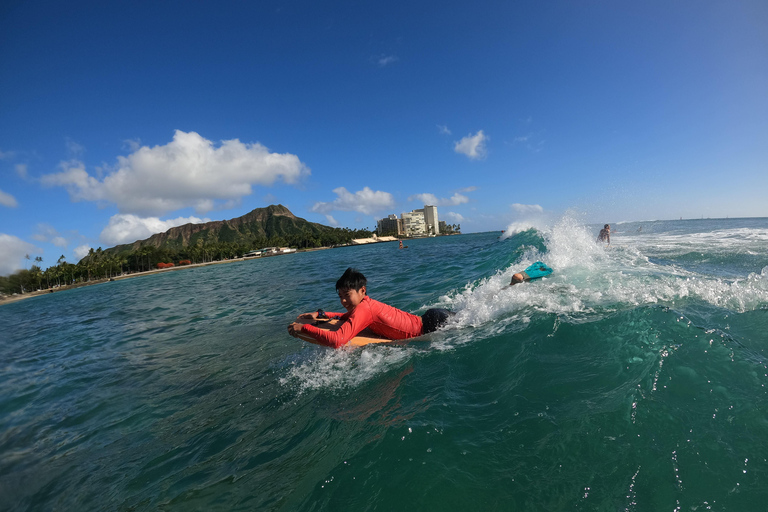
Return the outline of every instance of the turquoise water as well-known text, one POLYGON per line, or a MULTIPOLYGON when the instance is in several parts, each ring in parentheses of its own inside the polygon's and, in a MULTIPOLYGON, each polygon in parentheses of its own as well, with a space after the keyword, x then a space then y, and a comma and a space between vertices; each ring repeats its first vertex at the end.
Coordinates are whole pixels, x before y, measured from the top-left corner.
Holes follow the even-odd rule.
POLYGON ((610 249, 594 244, 597 229, 566 217, 549 226, 513 231, 415 240, 402 252, 393 244, 344 248, 183 270, 114 282, 38 297, 0 307, 0 510, 340 510, 501 510, 552 511, 765 510, 768 488, 768 218, 615 224, 610 249), (319 308, 339 311, 333 283, 349 265, 367 274, 370 296, 414 313, 443 306, 456 311, 455 322, 443 330, 405 345, 334 351, 288 337, 285 326, 298 313, 319 308), (505 289, 513 273, 540 259, 556 271, 546 279, 505 289))

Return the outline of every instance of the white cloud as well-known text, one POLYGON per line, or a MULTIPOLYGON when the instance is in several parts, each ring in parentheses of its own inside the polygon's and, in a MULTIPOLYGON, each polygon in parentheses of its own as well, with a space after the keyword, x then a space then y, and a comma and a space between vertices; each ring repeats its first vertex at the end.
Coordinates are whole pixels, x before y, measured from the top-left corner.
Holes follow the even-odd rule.
POLYGON ((8 160, 14 157, 14 152, 10 151, 6 151, 6 152, 0 150, 0 160, 8 160))
POLYGON ((50 243, 58 247, 66 248, 69 244, 68 240, 64 237, 51 225, 44 223, 39 223, 37 226, 37 232, 30 237, 33 239, 40 242, 50 243))
POLYGON ((332 202, 318 202, 310 209, 314 212, 326 214, 332 211, 354 211, 365 214, 370 214, 393 207, 395 203, 393 197, 390 193, 381 191, 374 191, 367 187, 352 194, 344 187, 338 187, 332 191, 339 197, 332 202))
POLYGON ((55 236, 49 241, 55 246, 63 248, 66 248, 68 244, 67 240, 63 237, 59 236, 55 236))
POLYGON ((385 67, 394 63, 398 61, 399 59, 397 56, 393 55, 383 56, 382 54, 382 56, 378 58, 378 63, 379 67, 385 67))
POLYGON ((484 133, 482 129, 474 135, 469 135, 463 138, 459 141, 455 143, 454 148, 455 152, 463 154, 474 160, 483 159, 486 155, 486 142, 488 138, 484 133))
POLYGON ((339 224, 337 220, 332 216, 330 214, 326 214, 325 217, 330 226, 334 226, 335 227, 339 226, 339 224))
POLYGON ((25 164, 16 164, 15 166, 15 170, 18 176, 22 178, 26 178, 27 176, 27 165, 25 164))
POLYGON ((25 255, 31 253, 39 253, 42 251, 33 245, 20 239, 16 236, 0 233, 0 275, 8 275, 22 267, 21 262, 25 255))
POLYGON ((52 226, 48 224, 44 223, 39 223, 36 228, 37 232, 30 237, 36 241, 43 242, 48 242, 54 237, 59 235, 58 231, 52 226))
POLYGON ((452 133, 446 125, 437 125, 438 130, 441 135, 451 135, 452 133))
POLYGON ((439 200, 434 194, 428 193, 424 193, 420 194, 416 194, 408 197, 408 201, 417 201, 426 205, 438 205, 439 200))
MULTIPOLYGON (((442 206, 455 206, 469 202, 469 198, 456 192, 451 198, 437 198, 434 194, 428 193, 424 193, 411 196, 407 200, 412 201, 417 200, 425 205, 442 206)), ((470 189, 474 189, 472 186, 470 189)))
POLYGON ((194 132, 185 133, 177 129, 172 141, 163 146, 141 147, 126 157, 118 157, 118 164, 101 180, 88 174, 83 163, 76 160, 61 163, 62 172, 43 176, 41 180, 44 185, 66 187, 73 200, 97 201, 114 203, 121 213, 131 213, 144 216, 160 215, 186 207, 194 207, 200 214, 209 211, 222 202, 236 200, 251 194, 253 185, 271 185, 277 181, 292 184, 311 172, 295 155, 272 153, 259 143, 242 143, 236 139, 224 141, 218 146, 194 132))
POLYGON ((141 148, 141 143, 140 139, 127 139, 123 141, 123 149, 129 151, 134 152, 141 148))
POLYGON ((203 219, 195 217, 179 217, 175 219, 164 220, 154 217, 142 218, 132 214, 116 214, 110 218, 108 225, 103 229, 100 235, 100 241, 105 244, 111 246, 129 243, 147 238, 154 234, 164 232, 173 227, 180 226, 189 223, 202 223, 211 221, 207 218, 203 219))
POLYGON ((59 173, 44 175, 41 178, 41 184, 48 186, 63 186, 67 188, 71 197, 75 200, 89 200, 93 201, 105 199, 102 183, 88 174, 83 163, 77 160, 73 160, 68 162, 60 162, 59 167, 63 170, 59 173))
POLYGON ((10 208, 14 208, 18 206, 18 203, 14 196, 0 190, 0 205, 2 205, 10 208))
POLYGON ((445 217, 447 222, 449 221, 452 223, 458 223, 464 221, 464 217, 461 214, 453 212, 448 212, 444 215, 445 217))
POLYGON ((528 205, 516 203, 511 205, 511 208, 520 214, 536 214, 543 213, 544 209, 539 205, 528 205))
POLYGON ((461 194, 457 193, 455 193, 448 201, 445 205, 457 205, 464 204, 469 202, 469 198, 461 194))
POLYGON ((73 254, 74 254, 78 261, 88 255, 89 251, 91 248, 91 246, 87 244, 84 244, 77 247, 73 250, 73 254))

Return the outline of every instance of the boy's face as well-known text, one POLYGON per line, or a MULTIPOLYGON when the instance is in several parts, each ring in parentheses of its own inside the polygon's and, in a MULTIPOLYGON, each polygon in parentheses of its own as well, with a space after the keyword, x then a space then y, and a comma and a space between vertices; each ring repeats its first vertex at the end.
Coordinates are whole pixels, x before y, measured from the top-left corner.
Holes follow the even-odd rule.
POLYGON ((366 287, 364 286, 358 290, 350 289, 341 289, 337 291, 342 305, 349 313, 362 301, 366 294, 366 287))

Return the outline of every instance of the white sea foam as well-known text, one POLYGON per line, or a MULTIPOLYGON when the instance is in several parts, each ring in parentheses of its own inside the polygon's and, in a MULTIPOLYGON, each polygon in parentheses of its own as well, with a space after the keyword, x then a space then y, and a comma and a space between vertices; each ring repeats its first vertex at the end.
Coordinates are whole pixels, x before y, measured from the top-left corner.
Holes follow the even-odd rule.
POLYGON ((300 392, 318 389, 334 389, 353 388, 390 369, 396 367, 409 358, 413 349, 406 347, 383 347, 353 348, 348 349, 315 351, 311 357, 301 362, 294 364, 280 381, 282 385, 297 384, 300 392))
POLYGON ((532 229, 543 230, 546 226, 545 222, 542 218, 533 219, 513 222, 507 226, 500 238, 504 240, 519 233, 532 229))
POLYGON ((666 264, 654 263, 646 253, 651 246, 657 254, 668 249, 684 254, 706 244, 708 251, 718 250, 733 253, 735 246, 743 245, 745 240, 767 240, 765 230, 745 229, 728 232, 699 233, 675 235, 655 235, 651 241, 646 237, 642 245, 631 243, 631 237, 622 237, 620 245, 609 246, 595 243, 595 234, 567 215, 550 228, 543 228, 542 233, 548 250, 544 255, 531 248, 520 261, 511 266, 441 298, 441 305, 457 311, 456 322, 459 327, 475 327, 515 315, 518 321, 521 313, 538 311, 560 315, 573 320, 589 320, 589 315, 599 313, 595 320, 607 313, 625 308, 657 304, 674 305, 677 301, 694 298, 737 312, 753 310, 768 305, 768 277, 766 268, 743 279, 728 279, 687 270, 673 263, 666 264), (538 260, 542 260, 555 270, 548 278, 509 287, 511 276, 538 260))

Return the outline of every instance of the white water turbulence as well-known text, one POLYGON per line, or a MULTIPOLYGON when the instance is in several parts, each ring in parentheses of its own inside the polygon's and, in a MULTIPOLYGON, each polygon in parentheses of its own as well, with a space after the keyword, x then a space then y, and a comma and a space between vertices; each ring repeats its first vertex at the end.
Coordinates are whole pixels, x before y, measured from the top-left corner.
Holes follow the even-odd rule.
MULTIPOLYGON (((523 332, 533 318, 551 317, 553 331, 563 322, 576 323, 595 322, 620 312, 642 307, 662 306, 674 308, 694 300, 737 312, 751 311, 768 303, 768 268, 738 276, 701 271, 707 267, 680 264, 674 257, 699 251, 705 261, 709 256, 757 253, 768 248, 768 230, 746 230, 736 232, 694 233, 645 230, 637 231, 637 224, 624 224, 615 229, 610 245, 596 242, 597 226, 587 226, 567 214, 548 226, 535 222, 525 222, 509 227, 500 237, 487 237, 487 246, 476 254, 491 259, 488 275, 443 291, 431 302, 412 312, 419 314, 431 307, 444 307, 456 313, 448 325, 438 332, 406 344, 337 350, 313 349, 290 362, 281 383, 302 390, 354 388, 387 371, 399 367, 426 350, 444 351, 493 336, 523 332), (555 271, 549 277, 509 287, 512 275, 541 260, 555 271), (507 264, 511 253, 520 255, 507 264)), ((418 276, 417 282, 428 285, 430 276, 418 276)))
MULTIPOLYGON (((526 322, 532 312, 551 313, 571 321, 588 321, 614 311, 646 305, 663 305, 672 307, 684 300, 694 298, 738 312, 751 311, 768 303, 768 267, 738 277, 721 275, 693 270, 675 261, 673 257, 694 252, 703 254, 702 259, 707 259, 707 255, 758 254, 768 246, 768 230, 741 229, 734 232, 652 234, 615 232, 612 245, 596 243, 596 228, 588 228, 567 215, 552 226, 543 228, 538 232, 547 250, 541 251, 531 246, 519 260, 489 276, 441 298, 441 305, 457 312, 457 327, 468 326, 478 327, 490 322, 526 322), (550 277, 510 287, 511 275, 540 260, 555 270, 550 277)), ((500 238, 500 243, 513 243, 524 229, 500 238)))

